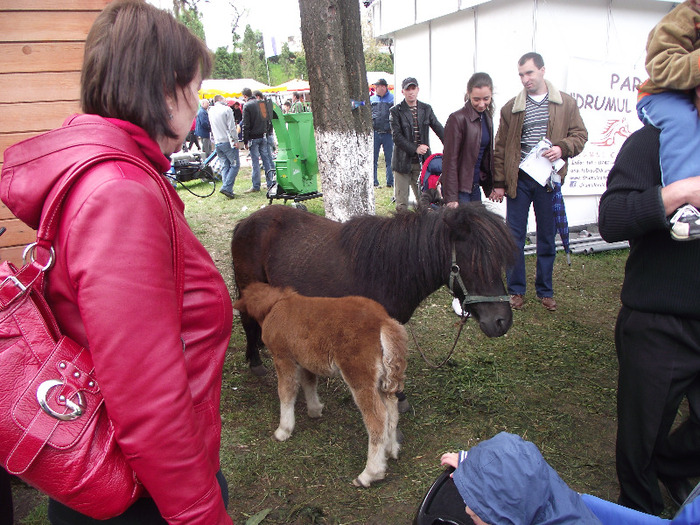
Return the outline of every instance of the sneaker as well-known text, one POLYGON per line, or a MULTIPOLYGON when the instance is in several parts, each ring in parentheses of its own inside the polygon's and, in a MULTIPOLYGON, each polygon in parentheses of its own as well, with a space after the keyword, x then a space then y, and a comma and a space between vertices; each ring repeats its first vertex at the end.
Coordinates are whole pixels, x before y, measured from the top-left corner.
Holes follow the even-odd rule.
POLYGON ((541 303, 547 310, 552 311, 556 311, 557 306, 556 302, 553 297, 538 297, 541 303))
POLYGON ((220 190, 220 193, 227 197, 229 199, 233 199, 235 196, 236 195, 232 192, 225 190, 221 189, 223 190, 220 190))
POLYGON ((670 220, 671 228, 671 235, 674 240, 683 241, 696 239, 700 238, 700 212, 692 205, 686 204, 678 209, 670 220))
POLYGON ((510 295, 510 305, 512 309, 516 310, 520 310, 523 308, 524 302, 524 296, 521 294, 514 294, 510 295))
POLYGON ((262 191, 258 188, 258 189, 252 187, 244 191, 244 193, 254 193, 262 191))
MULTIPOLYGON (((453 297, 452 307, 454 311, 458 316, 462 317, 462 311, 463 313, 462 306, 460 301, 456 296, 454 299, 453 297)), ((471 317, 471 316, 470 312, 466 312, 465 318, 466 317, 471 317)))

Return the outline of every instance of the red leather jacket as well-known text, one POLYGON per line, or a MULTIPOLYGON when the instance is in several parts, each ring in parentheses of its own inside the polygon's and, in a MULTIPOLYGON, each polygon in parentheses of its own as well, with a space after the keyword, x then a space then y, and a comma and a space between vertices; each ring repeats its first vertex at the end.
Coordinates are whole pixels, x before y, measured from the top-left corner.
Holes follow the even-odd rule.
MULTIPOLYGON (((232 325, 232 305, 224 282, 212 260, 185 221, 182 202, 173 190, 184 260, 185 284, 182 318, 178 314, 179 300, 175 285, 168 209, 158 186, 146 172, 127 162, 105 162, 89 170, 75 185, 66 199, 54 245, 57 262, 48 274, 47 298, 64 333, 90 349, 109 415, 115 427, 117 440, 136 474, 169 524, 232 524, 225 510, 215 474, 219 470, 221 373, 232 325)), ((6 151, 0 190, 0 196, 17 217, 36 229, 46 197, 57 182, 75 163, 95 153, 118 149, 148 161, 162 174, 171 164, 144 130, 126 122, 87 114, 68 118, 63 127, 46 134, 40 140, 16 145, 6 151)))

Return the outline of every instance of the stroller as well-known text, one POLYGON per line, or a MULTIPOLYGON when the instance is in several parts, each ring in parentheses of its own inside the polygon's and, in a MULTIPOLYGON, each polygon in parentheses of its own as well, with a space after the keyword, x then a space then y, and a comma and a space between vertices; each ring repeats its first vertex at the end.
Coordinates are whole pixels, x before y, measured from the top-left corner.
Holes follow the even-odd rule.
POLYGON ((429 156, 423 163, 419 181, 419 185, 421 192, 420 205, 434 209, 441 207, 443 203, 440 180, 442 172, 442 153, 436 153, 429 156))
POLYGON ((179 183, 191 193, 199 197, 207 197, 213 194, 215 190, 216 177, 211 164, 217 155, 214 151, 204 160, 202 152, 178 152, 171 155, 171 167, 165 175, 171 180, 174 187, 179 183), (213 186, 211 192, 206 195, 199 195, 195 193, 187 186, 182 183, 198 179, 213 186))

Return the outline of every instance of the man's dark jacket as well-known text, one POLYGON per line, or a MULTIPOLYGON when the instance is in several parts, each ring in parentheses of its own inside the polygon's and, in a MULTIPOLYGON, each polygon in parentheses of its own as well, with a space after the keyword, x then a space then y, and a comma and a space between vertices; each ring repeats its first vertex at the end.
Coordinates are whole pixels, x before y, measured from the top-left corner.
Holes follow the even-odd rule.
MULTIPOLYGON (((411 169, 412 158, 416 155, 416 146, 413 135, 413 116, 408 105, 405 100, 390 109, 390 122, 393 140, 396 147, 394 150, 391 164, 392 170, 401 173, 410 173, 411 169)), ((429 129, 433 129, 437 136, 444 142, 444 129, 442 125, 437 119, 430 105, 417 100, 419 129, 422 144, 429 146, 429 129)), ((430 150, 423 156, 427 158, 430 154, 430 150)))
POLYGON ((264 101, 259 100, 255 98, 251 98, 244 104, 242 112, 242 125, 243 139, 246 143, 252 139, 263 138, 267 132, 271 118, 271 114, 267 119, 267 115, 263 115, 263 111, 267 112, 267 108, 264 101))

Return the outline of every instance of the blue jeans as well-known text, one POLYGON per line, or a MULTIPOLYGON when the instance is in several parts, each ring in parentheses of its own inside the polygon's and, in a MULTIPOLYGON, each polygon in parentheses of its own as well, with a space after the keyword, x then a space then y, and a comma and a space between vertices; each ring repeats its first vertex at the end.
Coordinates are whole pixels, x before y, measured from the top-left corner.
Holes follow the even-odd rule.
POLYGON ((223 164, 221 175, 222 175, 222 186, 221 191, 233 192, 233 186, 240 167, 239 152, 237 148, 231 146, 230 142, 222 142, 215 145, 217 155, 223 164))
POLYGON ((638 115, 641 121, 660 129, 660 163, 662 171, 662 181, 664 186, 676 181, 700 175, 697 164, 700 159, 700 121, 697 110, 689 94, 677 91, 668 91, 643 97, 637 104, 638 115))
POLYGON ((517 186, 517 195, 515 199, 507 198, 507 223, 516 245, 516 257, 514 266, 506 271, 509 294, 519 294, 524 295, 526 291, 526 274, 524 248, 527 232, 527 223, 530 205, 533 204, 537 226, 537 254, 535 288, 538 297, 553 297, 552 278, 554 262, 556 254, 555 233, 555 225, 552 207, 552 193, 547 190, 524 172, 520 171, 517 186))
POLYGON ((480 184, 476 181, 473 185, 471 193, 459 191, 458 194, 458 202, 460 203, 477 202, 481 202, 481 191, 480 184))
POLYGON ((274 181, 272 170, 273 166, 271 154, 266 137, 250 139, 248 144, 249 148, 252 166, 252 187, 258 191, 261 185, 260 168, 260 158, 262 158, 263 167, 265 171, 266 181, 267 186, 269 189, 274 181))
POLYGON ((379 185, 377 174, 378 162, 380 147, 384 149, 385 162, 386 166, 386 182, 387 186, 394 186, 394 178, 391 166, 393 151, 393 141, 391 132, 381 133, 374 130, 374 185, 377 186, 379 185))

